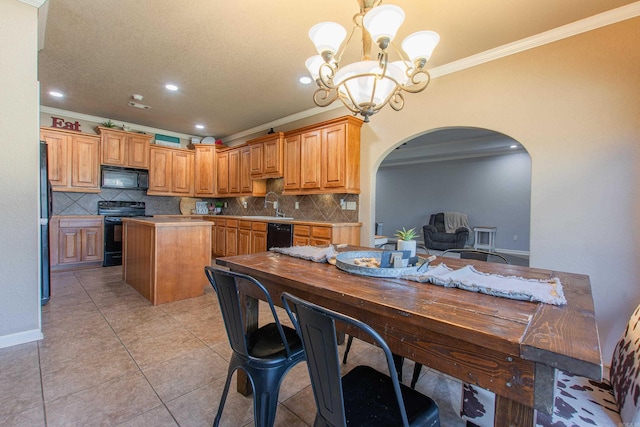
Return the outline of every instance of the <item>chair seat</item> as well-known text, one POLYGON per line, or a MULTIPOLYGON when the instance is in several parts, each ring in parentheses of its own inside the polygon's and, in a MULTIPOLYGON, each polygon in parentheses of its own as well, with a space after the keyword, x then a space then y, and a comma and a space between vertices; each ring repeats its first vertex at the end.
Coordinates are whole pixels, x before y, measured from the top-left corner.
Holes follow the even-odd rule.
MULTIPOLYGON (((569 374, 563 371, 557 371, 554 410, 552 415, 545 414, 539 411, 536 412, 536 427, 566 427, 583 426, 616 427, 623 425, 618 409, 612 388, 608 381, 599 382, 582 377, 569 374)), ((462 418, 480 427, 494 426, 494 416, 495 394, 480 387, 465 384, 463 389, 462 418)))
MULTIPOLYGON (((387 376, 368 366, 357 366, 342 378, 347 424, 351 426, 390 426, 399 424, 400 416, 398 405, 391 379, 387 376)), ((432 399, 400 383, 401 392, 404 402, 408 420, 413 426, 426 426, 439 425, 439 417, 437 405, 432 399)))
MULTIPOLYGON (((270 323, 261 327, 250 335, 248 341, 249 341, 248 350, 251 356, 259 358, 277 358, 285 356, 286 352, 277 327, 276 323, 270 323)), ((303 347, 300 339, 295 330, 282 324, 283 330, 292 352, 297 352, 303 347)))
POLYGON ((599 382, 579 376, 572 375, 562 371, 557 372, 554 411, 551 416, 537 411, 536 426, 547 427, 564 427, 588 425, 606 427, 610 426, 615 427, 623 425, 618 409, 612 388, 608 381, 599 382))

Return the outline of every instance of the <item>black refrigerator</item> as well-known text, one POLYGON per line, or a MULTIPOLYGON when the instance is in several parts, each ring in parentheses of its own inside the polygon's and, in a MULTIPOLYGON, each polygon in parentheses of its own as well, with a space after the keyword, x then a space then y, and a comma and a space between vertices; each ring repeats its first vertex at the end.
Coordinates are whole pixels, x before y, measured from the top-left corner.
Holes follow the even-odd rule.
POLYGON ((41 141, 40 146, 40 217, 41 263, 41 305, 47 304, 50 299, 50 258, 49 251, 49 222, 52 210, 52 199, 51 186, 48 177, 48 169, 47 144, 41 141))

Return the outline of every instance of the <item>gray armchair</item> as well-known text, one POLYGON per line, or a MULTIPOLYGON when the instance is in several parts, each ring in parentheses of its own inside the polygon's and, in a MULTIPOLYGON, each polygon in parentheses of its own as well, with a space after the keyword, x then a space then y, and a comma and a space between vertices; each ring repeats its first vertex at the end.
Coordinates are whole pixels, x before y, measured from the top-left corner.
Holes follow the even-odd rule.
POLYGON ((429 225, 423 226, 423 230, 425 246, 428 249, 440 250, 455 249, 463 249, 469 236, 469 229, 465 227, 458 227, 454 233, 446 233, 445 229, 444 212, 430 215, 429 225))

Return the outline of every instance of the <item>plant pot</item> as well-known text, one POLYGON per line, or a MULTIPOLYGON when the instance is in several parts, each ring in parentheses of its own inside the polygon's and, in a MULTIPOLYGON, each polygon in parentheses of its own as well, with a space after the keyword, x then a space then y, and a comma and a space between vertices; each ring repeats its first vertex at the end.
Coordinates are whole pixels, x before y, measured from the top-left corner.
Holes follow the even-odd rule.
POLYGON ((410 257, 411 256, 412 257, 416 256, 416 252, 417 242, 414 240, 407 241, 403 240, 398 240, 397 243, 397 250, 407 250, 411 251, 410 257))

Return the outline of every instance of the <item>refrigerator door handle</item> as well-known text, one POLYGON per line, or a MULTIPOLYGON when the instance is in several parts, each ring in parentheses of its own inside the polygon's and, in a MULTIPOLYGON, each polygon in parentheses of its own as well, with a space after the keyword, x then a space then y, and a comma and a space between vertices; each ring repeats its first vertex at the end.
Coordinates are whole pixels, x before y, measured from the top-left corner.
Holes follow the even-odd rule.
POLYGON ((40 218, 39 221, 39 223, 41 226, 48 225, 49 219, 47 218, 40 218))

